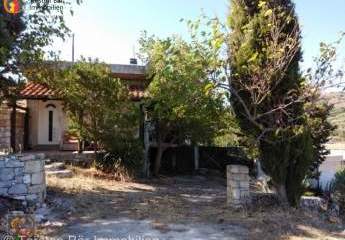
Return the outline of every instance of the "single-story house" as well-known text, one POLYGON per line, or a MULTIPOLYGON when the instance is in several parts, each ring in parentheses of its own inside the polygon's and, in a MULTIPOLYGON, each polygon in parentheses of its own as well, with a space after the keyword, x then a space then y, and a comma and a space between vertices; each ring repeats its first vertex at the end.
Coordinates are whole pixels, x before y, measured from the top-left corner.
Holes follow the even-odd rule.
MULTIPOLYGON (((56 96, 53 91, 46 86, 29 81, 21 92, 16 107, 4 102, 0 108, 0 151, 6 149, 15 148, 16 150, 23 149, 46 150, 50 149, 59 150, 74 150, 75 146, 68 143, 65 135, 68 125, 66 114, 64 110, 64 106, 63 101, 56 96)), ((111 64, 110 67, 113 75, 127 82, 131 96, 134 101, 139 101, 143 96, 145 87, 147 86, 148 82, 145 72, 146 68, 135 64, 126 65, 118 64, 111 64)))

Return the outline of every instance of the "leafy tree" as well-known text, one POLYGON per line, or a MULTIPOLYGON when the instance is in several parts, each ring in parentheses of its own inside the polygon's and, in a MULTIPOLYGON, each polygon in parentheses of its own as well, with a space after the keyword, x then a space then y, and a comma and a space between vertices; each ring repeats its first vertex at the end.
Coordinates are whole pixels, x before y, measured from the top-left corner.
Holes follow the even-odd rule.
POLYGON ((308 95, 309 102, 308 100, 305 104, 305 109, 307 117, 307 124, 311 130, 312 140, 314 153, 313 156, 313 162, 310 168, 310 172, 308 177, 315 178, 319 177, 318 169, 321 164, 326 160, 326 156, 330 153, 325 144, 330 140, 332 134, 336 128, 329 120, 330 115, 334 105, 329 104, 324 98, 323 100, 319 91, 315 92, 311 91, 311 89, 315 91, 315 88, 311 88, 309 85, 309 92, 306 88, 305 94, 308 95))
POLYGON ((46 84, 63 100, 65 109, 68 115, 73 130, 78 134, 79 139, 90 141, 94 143, 98 152, 96 160, 96 167, 106 172, 114 173, 117 179, 121 179, 125 176, 132 175, 141 164, 143 151, 137 135, 139 126, 139 108, 132 100, 126 82, 113 76, 111 70, 107 65, 96 60, 84 59, 73 64, 69 64, 62 62, 56 62, 46 63, 39 68, 28 74, 41 83, 46 84))
POLYGON ((149 75, 153 77, 148 89, 148 99, 147 104, 150 108, 149 114, 151 119, 155 122, 157 153, 155 160, 154 171, 154 175, 158 175, 161 163, 162 156, 166 148, 173 145, 186 143, 186 141, 193 143, 210 143, 217 133, 223 126, 223 114, 225 109, 222 97, 220 93, 214 89, 213 84, 208 80, 209 75, 208 71, 212 58, 208 58, 208 52, 196 45, 187 42, 176 36, 170 37, 166 39, 158 39, 144 35, 140 40, 142 57, 147 59, 149 75))
POLYGON ((329 43, 320 42, 319 55, 314 60, 314 65, 307 70, 304 74, 305 78, 308 79, 311 84, 316 87, 323 90, 333 90, 344 91, 345 89, 344 71, 343 66, 344 59, 339 59, 339 49, 344 47, 343 44, 344 42, 345 32, 341 32, 339 38, 335 42, 329 43))
POLYGON ((300 32, 297 17, 295 16, 293 3, 289 0, 267 1, 231 0, 231 13, 229 17, 229 25, 232 30, 229 41, 231 72, 231 92, 233 96, 231 102, 240 124, 242 131, 256 140, 263 168, 272 178, 273 183, 282 200, 296 206, 302 192, 302 183, 313 162, 312 133, 307 123, 307 117, 304 110, 303 87, 306 82, 300 75, 299 62, 301 58, 300 41, 300 32))
MULTIPOLYGON (((0 7, 0 96, 0 101, 11 96, 15 97, 26 77, 22 73, 24 67, 33 64, 38 64, 44 59, 46 47, 51 45, 55 39, 63 39, 69 34, 69 28, 65 25, 64 12, 59 12, 52 9, 50 5, 52 1, 18 1, 22 10, 20 13, 12 14, 6 12, 3 3, 0 7), (20 87, 15 87, 17 85, 20 87)), ((70 1, 62 1, 59 5, 65 12, 69 10, 73 13, 70 1)), ((51 50, 48 55, 52 56, 57 55, 51 50)), ((75 1, 79 4, 81 0, 75 1)))
POLYGON ((72 65, 51 65, 55 68, 49 68, 49 66, 45 65, 46 72, 39 72, 44 74, 40 81, 46 84, 58 94, 64 102, 67 112, 75 127, 78 131, 81 138, 93 141, 98 145, 103 146, 112 135, 118 139, 123 139, 127 136, 135 136, 137 129, 138 110, 133 102, 130 98, 128 88, 123 81, 113 76, 110 69, 107 65, 96 60, 87 60, 84 59, 72 65))

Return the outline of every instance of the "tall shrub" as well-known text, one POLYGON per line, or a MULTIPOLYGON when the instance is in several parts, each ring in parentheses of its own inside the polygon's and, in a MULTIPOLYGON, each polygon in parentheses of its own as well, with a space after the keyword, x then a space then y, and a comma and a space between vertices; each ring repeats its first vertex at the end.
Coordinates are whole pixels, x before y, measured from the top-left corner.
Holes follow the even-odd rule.
POLYGON ((335 201, 339 204, 341 212, 343 214, 345 213, 345 169, 341 169, 343 170, 340 170, 336 173, 334 183, 334 197, 335 201))
POLYGON ((300 39, 300 32, 297 18, 294 11, 294 4, 289 0, 271 0, 267 1, 251 0, 231 0, 231 11, 228 22, 232 32, 229 38, 231 77, 230 83, 232 96, 231 101, 242 131, 256 140, 263 168, 272 178, 273 183, 282 200, 287 201, 292 205, 296 205, 302 192, 302 183, 313 161, 312 137, 306 119, 302 98, 302 88, 305 83, 299 72, 299 62, 301 58, 300 39))

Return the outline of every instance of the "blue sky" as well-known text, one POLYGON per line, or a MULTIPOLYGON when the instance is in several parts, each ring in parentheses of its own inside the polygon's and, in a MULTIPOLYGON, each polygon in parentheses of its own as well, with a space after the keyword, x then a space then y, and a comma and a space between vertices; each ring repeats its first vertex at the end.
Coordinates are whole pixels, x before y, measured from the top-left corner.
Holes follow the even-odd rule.
MULTIPOLYGON (((229 5, 227 0, 110 0, 84 0, 83 4, 75 8, 75 13, 72 18, 68 17, 67 24, 75 34, 75 53, 76 57, 83 56, 97 58, 108 63, 128 63, 129 58, 133 56, 133 47, 138 50, 137 43, 141 30, 146 30, 151 34, 161 37, 177 34, 187 37, 188 35, 185 24, 178 21, 182 18, 194 19, 199 15, 202 9, 207 15, 212 16, 216 15, 224 20, 228 11, 229 5)), ((299 17, 303 32, 303 48, 305 61, 304 65, 310 65, 312 57, 318 54, 319 43, 322 41, 329 42, 336 40, 340 31, 345 31, 345 0, 295 0, 297 13, 299 17)), ((68 40, 64 43, 56 43, 55 48, 59 49, 62 53, 61 57, 66 60, 71 60, 71 41, 68 40)))

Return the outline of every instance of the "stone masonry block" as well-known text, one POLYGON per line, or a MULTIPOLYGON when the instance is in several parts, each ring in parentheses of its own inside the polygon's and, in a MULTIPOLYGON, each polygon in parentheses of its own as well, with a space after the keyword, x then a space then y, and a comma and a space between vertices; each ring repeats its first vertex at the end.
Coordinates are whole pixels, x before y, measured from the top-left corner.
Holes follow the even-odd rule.
POLYGON ((239 166, 239 169, 240 173, 247 174, 248 176, 249 172, 249 168, 246 166, 239 166))
POLYGON ((20 159, 22 161, 26 161, 35 160, 36 159, 35 155, 30 154, 28 155, 18 155, 18 159, 20 159))
POLYGON ((24 165, 24 163, 15 159, 16 160, 11 159, 7 161, 6 160, 5 167, 15 168, 19 167, 23 167, 24 165))
POLYGON ((8 190, 8 188, 4 187, 6 188, 0 187, 0 195, 5 196, 7 196, 8 190))
POLYGON ((15 168, 14 171, 15 175, 18 176, 19 175, 23 175, 24 171, 23 167, 19 168, 15 168))
POLYGON ((28 189, 28 193, 31 194, 39 193, 43 191, 44 191, 44 185, 32 185, 34 186, 29 186, 28 189))
POLYGON ((7 188, 13 185, 13 181, 0 181, 0 188, 7 188))
POLYGON ((231 174, 232 173, 239 173, 239 165, 227 165, 227 172, 231 174))
POLYGON ((232 180, 228 180, 228 186, 231 186, 232 188, 237 187, 235 188, 240 188, 240 181, 232 180))
POLYGON ((23 183, 23 176, 16 176, 15 179, 15 183, 23 183))
POLYGON ((249 192, 249 171, 247 166, 237 165, 228 165, 227 168, 227 202, 230 206, 234 206, 236 207, 240 205, 245 204, 248 200, 250 195, 249 192))
POLYGON ((249 181, 240 181, 239 183, 239 187, 242 189, 249 189, 249 181))
POLYGON ((24 172, 27 173, 33 173, 42 171, 41 162, 39 161, 27 161, 29 162, 25 162, 24 172))
MULTIPOLYGON (((37 157, 36 154, 22 155, 4 155, 0 156, 0 195, 16 199, 22 200, 24 204, 28 202, 38 206, 43 203, 46 193, 45 175, 44 166, 45 157, 44 154, 40 154, 39 153, 37 157)), ((0 142, 0 147, 2 145, 1 140, 0 142)))
POLYGON ((0 169, 0 180, 2 181, 6 181, 14 179, 14 170, 11 168, 2 168, 4 169, 0 169))
POLYGON ((26 196, 26 200, 29 201, 34 201, 38 199, 40 197, 36 194, 30 194, 26 196))
POLYGON ((30 184, 31 182, 31 175, 29 174, 25 174, 23 178, 23 182, 26 184, 30 184))
POLYGON ((234 189, 231 191, 231 195, 233 199, 241 199, 241 193, 240 189, 236 189, 238 188, 234 189))
POLYGON ((8 190, 9 195, 10 194, 11 195, 26 194, 28 191, 27 185, 25 184, 17 184, 13 186, 8 190))
POLYGON ((227 168, 228 166, 228 171, 230 171, 230 173, 244 173, 248 174, 249 172, 249 170, 247 166, 237 165, 228 165, 227 168))
POLYGON ((31 179, 31 184, 35 185, 38 184, 42 184, 44 179, 43 180, 44 176, 43 172, 39 172, 37 173, 32 174, 31 179))

